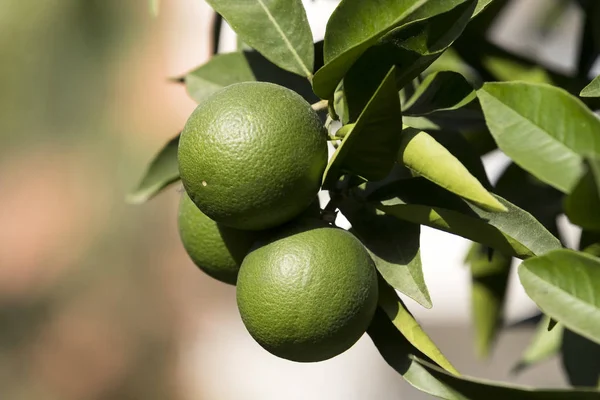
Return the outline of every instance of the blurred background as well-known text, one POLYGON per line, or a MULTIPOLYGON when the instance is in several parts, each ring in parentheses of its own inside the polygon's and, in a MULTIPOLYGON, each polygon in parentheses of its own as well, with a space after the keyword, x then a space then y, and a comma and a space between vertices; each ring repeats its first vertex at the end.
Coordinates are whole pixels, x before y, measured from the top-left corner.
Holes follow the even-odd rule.
MULTIPOLYGON (((381 358, 367 336, 349 351, 327 362, 306 365, 289 362, 269 355, 250 338, 240 321, 235 302, 235 289, 202 275, 187 258, 177 236, 176 217, 179 188, 173 187, 145 205, 133 206, 124 203, 125 194, 134 187, 155 151, 180 130, 194 107, 183 86, 169 81, 206 61, 211 55, 212 12, 202 0, 163 0, 156 18, 148 11, 148 1, 96 0, 0 0, 0 222, 0 398, 9 400, 196 399, 428 399, 408 386, 381 358)), ((409 306, 451 361, 465 374, 552 387, 565 386, 558 360, 552 360, 515 377, 508 373, 533 334, 530 327, 510 329, 501 337, 491 360, 476 359, 469 322, 469 274, 462 261, 468 244, 465 240, 427 229, 423 232, 422 257, 434 307, 428 311, 409 302, 409 306)), ((582 13, 568 0, 550 24, 532 24, 545 8, 562 0, 514 0, 492 32, 498 44, 541 59, 568 73, 573 70, 582 13)), ((533 315, 535 311, 513 275, 507 311, 509 323, 533 315)), ((322 38, 326 20, 336 4, 335 0, 305 1, 316 40, 322 38)), ((507 162, 501 154, 492 154, 485 160, 491 179, 497 177, 507 162)), ((227 28, 222 34, 221 51, 233 50, 236 38, 227 28)), ((571 228, 568 243, 576 242, 578 232, 571 228)))

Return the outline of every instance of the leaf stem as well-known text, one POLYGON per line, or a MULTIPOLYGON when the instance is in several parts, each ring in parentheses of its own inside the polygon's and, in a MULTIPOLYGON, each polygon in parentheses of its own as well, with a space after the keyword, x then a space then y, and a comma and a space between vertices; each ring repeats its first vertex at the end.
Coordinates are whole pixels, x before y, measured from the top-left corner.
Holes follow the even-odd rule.
POLYGON ((316 111, 320 111, 328 108, 328 101, 326 100, 322 100, 320 101, 315 103, 311 105, 311 108, 316 111))

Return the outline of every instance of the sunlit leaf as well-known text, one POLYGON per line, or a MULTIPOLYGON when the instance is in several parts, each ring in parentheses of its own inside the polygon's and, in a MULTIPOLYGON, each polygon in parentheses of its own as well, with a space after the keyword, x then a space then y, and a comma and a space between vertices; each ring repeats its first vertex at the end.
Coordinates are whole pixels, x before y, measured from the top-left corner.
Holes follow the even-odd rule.
POLYGON ((600 76, 598 76, 587 86, 581 91, 580 96, 583 97, 600 97, 600 76))
POLYGON ((422 179, 412 179, 389 185, 369 195, 369 199, 374 202, 377 208, 388 214, 407 221, 424 225, 458 235, 493 248, 507 255, 523 258, 545 253, 551 250, 561 248, 560 242, 530 214, 496 195, 496 197, 509 211, 500 213, 489 212, 463 201, 458 197, 422 179))
POLYGON ((543 312, 562 323, 568 328, 595 342, 600 343, 600 259, 585 253, 576 252, 571 250, 562 249, 553 251, 547 254, 524 261, 519 267, 519 277, 527 293, 537 304, 543 312))
POLYGON ((301 0, 249 0, 245 1, 233 0, 206 0, 213 9, 224 17, 233 30, 237 33, 244 42, 261 53, 275 64, 284 69, 302 76, 312 77, 314 59, 313 38, 304 7, 301 0))
POLYGON ((428 134, 411 128, 403 130, 398 161, 425 178, 431 181, 447 190, 460 196, 487 210, 499 212, 503 212, 507 209, 494 197, 484 187, 457 158, 428 134))
POLYGON ((410 313, 402 301, 398 297, 394 290, 383 281, 380 280, 379 291, 379 305, 384 311, 393 324, 406 339, 418 350, 440 366, 454 375, 459 373, 441 352, 410 313))
POLYGON ((549 85, 517 82, 487 83, 478 92, 488 126, 499 147, 516 163, 539 179, 566 193, 570 192, 583 174, 582 158, 589 154, 600 156, 600 121, 585 105, 565 91, 549 85))

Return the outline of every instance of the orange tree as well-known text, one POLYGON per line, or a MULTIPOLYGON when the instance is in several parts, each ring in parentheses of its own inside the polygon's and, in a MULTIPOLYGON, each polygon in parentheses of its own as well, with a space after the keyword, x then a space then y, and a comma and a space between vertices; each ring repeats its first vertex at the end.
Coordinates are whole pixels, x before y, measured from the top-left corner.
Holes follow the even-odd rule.
POLYGON ((600 51, 600 1, 573 1, 585 14, 576 72, 571 77, 490 43, 485 33, 508 2, 504 0, 342 0, 328 21, 324 41, 314 43, 301 0, 208 0, 218 18, 225 18, 240 38, 240 51, 218 55, 179 79, 199 105, 184 129, 159 152, 129 200, 142 203, 181 178, 188 195, 182 201, 179 225, 186 248, 199 267, 219 279, 218 267, 228 270, 226 282, 238 284, 238 306, 250 332, 264 348, 279 356, 300 361, 317 361, 344 352, 365 330, 385 360, 415 388, 444 399, 599 399, 600 348, 600 121, 592 110, 599 109, 600 79, 587 79, 600 51), (426 308, 433 307, 421 267, 419 241, 421 225, 470 239, 473 243, 466 257, 472 276, 472 307, 478 353, 487 355, 501 329, 508 277, 515 258, 523 261, 518 267, 520 282, 540 310, 536 335, 516 366, 519 371, 553 355, 560 355, 573 390, 552 390, 518 387, 462 376, 419 325, 397 294, 402 293, 426 308), (494 186, 488 180, 480 157, 498 148, 512 160, 494 186), (578 250, 565 249, 556 220, 563 213, 583 230, 578 250), (311 202, 318 190, 328 191, 331 201, 321 209, 311 202), (349 233, 335 227, 332 222, 340 211, 352 224, 349 233), (325 164, 320 134, 336 149, 325 164), (213 265, 203 249, 210 249, 221 264, 213 265))

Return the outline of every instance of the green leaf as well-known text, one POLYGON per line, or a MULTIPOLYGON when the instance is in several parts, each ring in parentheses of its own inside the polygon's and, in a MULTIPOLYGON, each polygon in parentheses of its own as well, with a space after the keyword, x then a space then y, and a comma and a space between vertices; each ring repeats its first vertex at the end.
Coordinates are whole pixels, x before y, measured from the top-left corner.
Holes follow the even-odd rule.
POLYGON ((384 311, 378 308, 370 325, 367 332, 380 353, 386 362, 401 375, 410 384, 417 389, 434 396, 448 400, 465 400, 466 398, 460 395, 436 379, 425 369, 418 363, 411 358, 412 355, 422 355, 397 329, 392 323, 384 311))
POLYGON ((580 96, 583 97, 600 97, 600 76, 598 76, 587 86, 581 91, 580 96))
POLYGON ((449 372, 458 375, 459 373, 441 352, 410 313, 404 304, 393 289, 393 288, 380 279, 379 290, 379 305, 384 311, 393 324, 409 343, 430 359, 449 372))
POLYGON ((586 173, 572 191, 571 194, 566 197, 564 206, 566 214, 571 222, 589 230, 600 231, 600 158, 587 158, 586 162, 588 169, 586 173))
MULTIPOLYGON (((421 21, 449 11, 468 0, 384 0, 375 2, 356 0, 343 0, 336 9, 328 22, 325 37, 324 55, 326 64, 315 76, 313 83, 315 92, 322 98, 331 98, 337 85, 356 61, 385 34, 396 28, 421 21)), ((491 1, 487 0, 480 0, 475 11, 474 15, 482 11, 491 1)))
POLYGON ((503 312, 512 260, 512 257, 503 255, 500 251, 493 251, 490 256, 490 249, 479 244, 473 244, 470 249, 465 261, 470 267, 472 283, 471 292, 471 304, 476 340, 476 350, 481 357, 487 357, 502 325, 503 319, 503 312))
POLYGON ((446 111, 459 109, 475 99, 476 95, 472 87, 463 76, 455 72, 449 71, 440 71, 426 76, 413 95, 403 106, 403 114, 410 116, 418 116, 427 115, 437 111, 446 111))
POLYGON ((404 25, 391 31, 381 38, 377 44, 366 51, 349 70, 344 78, 344 89, 348 105, 350 121, 354 121, 360 113, 382 78, 393 64, 397 66, 396 85, 399 89, 407 85, 436 60, 452 43, 461 33, 471 18, 476 2, 472 0, 467 0, 445 12, 421 21, 404 25))
POLYGON ((585 253, 576 252, 571 250, 562 249, 550 252, 545 255, 524 261, 519 268, 519 276, 527 294, 540 308, 546 314, 560 322, 573 331, 600 344, 600 259, 585 253))
POLYGON ((519 61, 495 55, 487 55, 482 58, 482 63, 489 72, 496 78, 503 81, 525 81, 535 83, 543 83, 552 84, 552 80, 546 70, 541 67, 536 65, 532 66, 528 64, 519 62, 519 61))
POLYGON ((252 70, 243 52, 233 52, 235 53, 220 54, 216 55, 203 65, 185 75, 185 84, 189 95, 198 103, 202 102, 212 94, 229 85, 246 81, 255 81, 256 79, 252 70))
POLYGON ((570 192, 583 174, 582 160, 585 155, 592 154, 600 155, 600 120, 580 101, 563 90, 549 85, 517 82, 487 83, 478 92, 488 126, 499 147, 520 166, 541 180, 566 193, 570 192))
POLYGON ((538 323, 535 334, 516 365, 513 370, 516 374, 534 365, 544 361, 558 354, 560 350, 564 331, 564 327, 559 324, 551 330, 547 330, 551 318, 545 315, 538 323))
POLYGON ((341 173, 350 172, 369 180, 377 180, 385 178, 392 168, 396 159, 402 126, 399 97, 394 83, 395 67, 392 67, 385 78, 352 128, 346 128, 344 139, 334 154, 328 165, 324 175, 324 186, 328 187, 338 179, 341 173))
POLYGON ((453 193, 458 195, 489 211, 503 212, 507 209, 494 197, 484 187, 457 158, 428 134, 409 127, 402 132, 402 138, 398 157, 398 161, 425 178, 453 193))
POLYGON ((562 349, 562 364, 572 386, 600 388, 600 345, 589 340, 569 330, 565 330, 563 338, 562 349))
POLYGON ((523 258, 546 253, 551 250, 561 248, 560 242, 530 214, 498 196, 495 197, 509 210, 505 213, 492 213, 463 201, 458 197, 422 179, 410 179, 395 184, 391 184, 369 195, 368 199, 375 202, 376 207, 388 214, 407 221, 428 226, 454 234, 491 247, 507 255, 523 258))
POLYGON ((420 229, 419 225, 398 220, 364 204, 359 203, 348 198, 339 205, 339 209, 352 225, 351 232, 357 236, 369 251, 375 263, 378 270, 385 280, 395 289, 406 295, 426 308, 432 308, 431 298, 424 280, 420 255, 420 229))
POLYGON ((261 53, 273 63, 284 69, 302 76, 312 77, 314 54, 312 34, 303 5, 301 0, 252 0, 240 2, 239 0, 207 0, 214 10, 223 16, 232 28, 244 42, 261 53))
POLYGON ((530 213, 554 235, 558 237, 558 229, 556 221, 557 217, 564 212, 562 205, 564 195, 559 191, 545 184, 512 162, 503 172, 496 184, 495 189, 496 193, 514 204, 530 213))
POLYGON ((143 203, 152 198, 169 185, 179 180, 179 174, 177 158, 177 153, 179 141, 179 134, 166 144, 154 158, 150 164, 140 183, 136 189, 128 195, 126 199, 128 203, 137 204, 143 203))
POLYGON ((453 375, 428 362, 418 359, 414 360, 423 367, 429 374, 447 387, 452 389, 464 399, 475 400, 488 399, 493 400, 497 399, 524 400, 593 400, 600 399, 600 392, 594 390, 578 389, 535 389, 527 387, 483 380, 467 377, 453 375))

